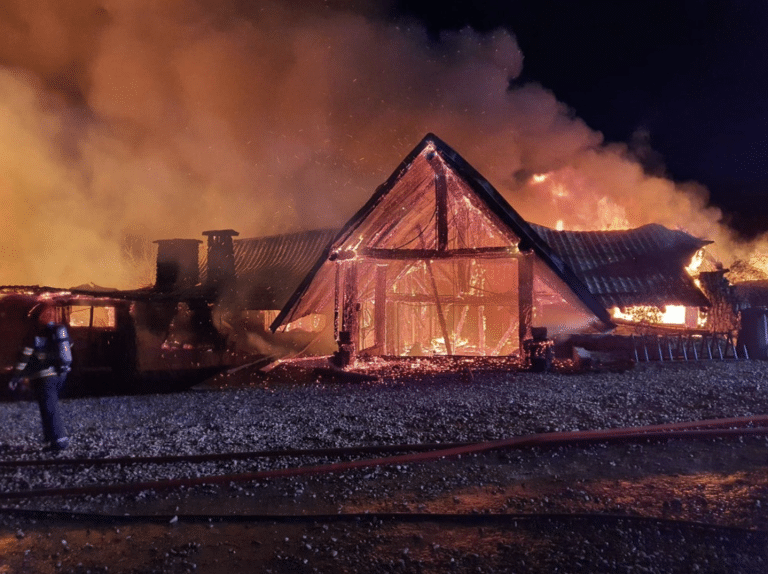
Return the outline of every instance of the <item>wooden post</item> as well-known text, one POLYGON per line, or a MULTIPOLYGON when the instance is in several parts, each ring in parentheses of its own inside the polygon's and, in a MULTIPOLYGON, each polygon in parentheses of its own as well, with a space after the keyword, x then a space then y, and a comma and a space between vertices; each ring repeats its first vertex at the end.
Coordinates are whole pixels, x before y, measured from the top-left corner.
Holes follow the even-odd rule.
POLYGON ((334 338, 337 342, 339 340, 340 322, 340 308, 342 299, 341 280, 341 264, 336 263, 335 268, 335 285, 334 308, 334 338))
POLYGON ((386 309, 387 266, 380 265, 376 267, 376 278, 374 300, 374 344, 379 354, 385 354, 386 338, 386 322, 387 318, 386 309))
POLYGON ((459 340, 461 338, 461 334, 463 330, 465 322, 469 309, 469 305, 463 305, 462 308, 461 314, 457 325, 454 331, 455 336, 455 340, 459 340))
POLYGON ((534 256, 533 252, 522 253, 518 260, 518 301, 519 331, 520 349, 523 350, 523 341, 529 337, 533 318, 533 270, 534 256))
POLYGON ((400 331, 401 325, 399 320, 400 316, 399 306, 396 302, 388 301, 386 307, 387 328, 385 334, 385 348, 382 354, 389 355, 399 355, 403 352, 400 346, 401 336, 400 331))
POLYGON ((485 306, 480 304, 477 308, 477 326, 478 348, 480 351, 481 355, 485 356, 487 353, 486 347, 485 326, 486 328, 485 319, 485 306))
POLYGON ((350 333, 350 342, 357 351, 358 337, 358 271, 356 262, 352 261, 345 264, 346 270, 343 285, 342 329, 350 333))

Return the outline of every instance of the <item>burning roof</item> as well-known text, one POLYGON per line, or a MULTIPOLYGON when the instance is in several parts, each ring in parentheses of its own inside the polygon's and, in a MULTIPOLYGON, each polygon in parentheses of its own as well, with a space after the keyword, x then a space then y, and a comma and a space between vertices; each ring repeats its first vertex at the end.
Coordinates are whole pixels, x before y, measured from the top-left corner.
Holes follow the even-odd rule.
POLYGON ((616 231, 560 231, 532 224, 533 228, 568 265, 605 308, 615 307, 680 305, 691 307, 708 306, 710 302, 698 288, 685 269, 696 252, 711 242, 699 239, 679 230, 670 230, 658 224, 649 224, 636 229, 616 231))

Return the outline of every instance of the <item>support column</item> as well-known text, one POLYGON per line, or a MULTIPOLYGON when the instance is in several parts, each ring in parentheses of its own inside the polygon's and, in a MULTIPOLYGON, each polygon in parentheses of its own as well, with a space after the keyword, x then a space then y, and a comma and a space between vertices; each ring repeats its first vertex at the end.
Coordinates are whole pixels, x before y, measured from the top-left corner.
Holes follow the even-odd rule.
POLYGON ((374 344, 379 354, 385 354, 386 332, 386 318, 387 320, 386 308, 387 266, 380 265, 376 267, 376 278, 374 300, 374 344))
POLYGON ((531 328, 533 317, 533 275, 534 253, 529 251, 521 254, 518 260, 518 300, 519 334, 520 348, 521 352, 523 348, 523 341, 531 336, 531 328))
POLYGON ((359 312, 358 291, 358 271, 356 262, 351 261, 344 264, 345 268, 343 286, 341 331, 349 332, 349 343, 357 351, 358 337, 358 316, 359 312))
POLYGON ((485 315, 485 306, 479 305, 477 308, 477 330, 478 348, 483 356, 487 355, 485 330, 486 326, 485 315))
POLYGON ((340 321, 341 319, 340 309, 343 303, 343 295, 341 283, 342 271, 341 265, 337 263, 335 266, 335 275, 334 279, 335 283, 334 304, 334 338, 337 342, 339 339, 339 333, 341 329, 340 321))

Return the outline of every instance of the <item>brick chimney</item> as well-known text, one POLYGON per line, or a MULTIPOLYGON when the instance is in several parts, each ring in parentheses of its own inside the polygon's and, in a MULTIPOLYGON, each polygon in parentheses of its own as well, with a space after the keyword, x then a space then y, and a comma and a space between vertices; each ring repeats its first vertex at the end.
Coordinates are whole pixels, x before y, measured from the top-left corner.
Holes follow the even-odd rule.
POLYGON ((154 241, 158 245, 156 278, 155 289, 162 292, 168 292, 177 289, 192 287, 198 284, 200 279, 198 252, 202 241, 195 239, 167 239, 154 241))
POLYGON ((236 277, 233 237, 238 236, 238 232, 231 229, 225 230, 209 230, 202 233, 208 237, 207 246, 207 269, 206 286, 217 291, 221 291, 232 284, 236 277))

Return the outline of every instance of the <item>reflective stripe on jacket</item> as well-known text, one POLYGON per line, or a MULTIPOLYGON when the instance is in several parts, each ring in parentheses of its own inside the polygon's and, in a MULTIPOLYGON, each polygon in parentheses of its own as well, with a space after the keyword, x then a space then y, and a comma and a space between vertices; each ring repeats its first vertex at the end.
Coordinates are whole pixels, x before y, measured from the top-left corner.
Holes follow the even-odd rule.
POLYGON ((18 377, 26 377, 30 379, 37 379, 45 377, 54 376, 58 374, 56 369, 52 362, 52 358, 47 351, 47 337, 34 336, 34 347, 26 346, 22 349, 20 358, 18 362, 15 366, 13 376, 18 377))

